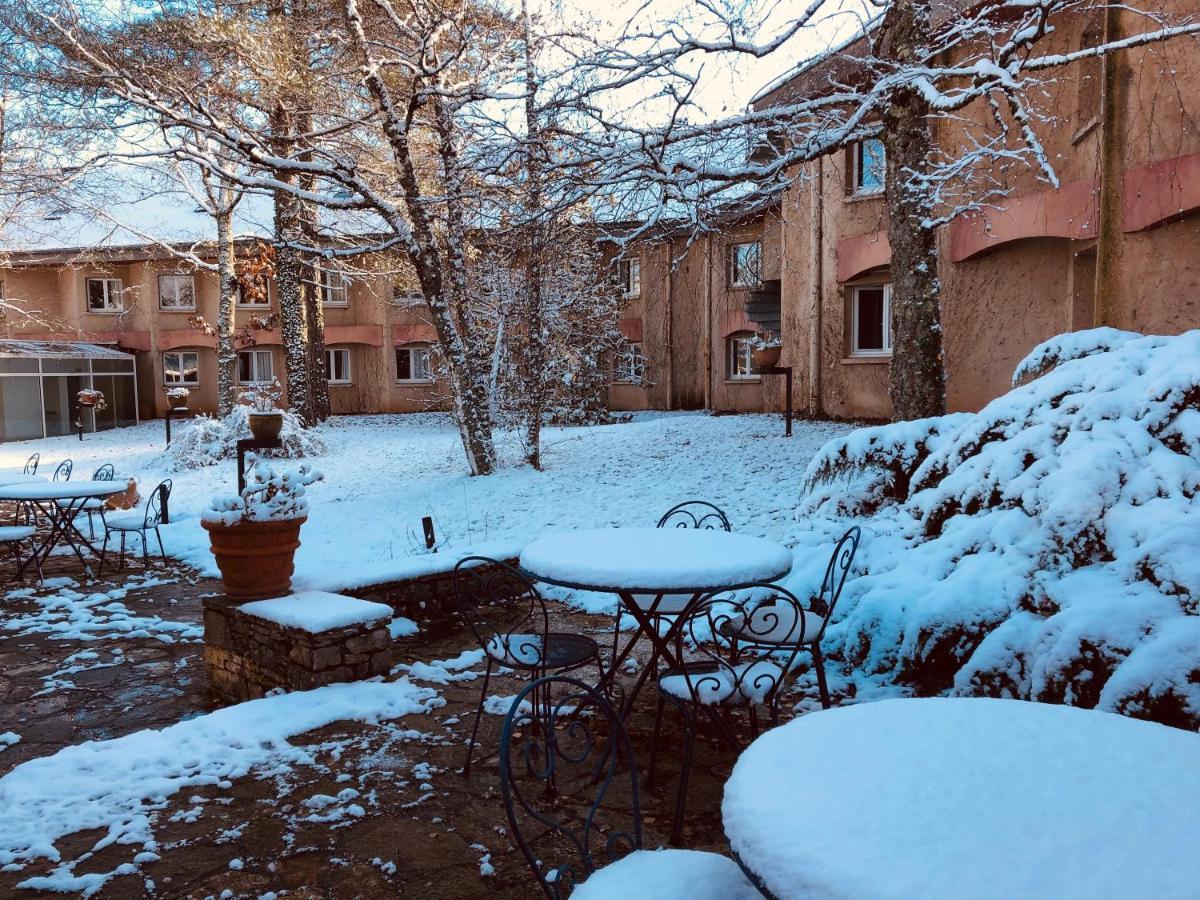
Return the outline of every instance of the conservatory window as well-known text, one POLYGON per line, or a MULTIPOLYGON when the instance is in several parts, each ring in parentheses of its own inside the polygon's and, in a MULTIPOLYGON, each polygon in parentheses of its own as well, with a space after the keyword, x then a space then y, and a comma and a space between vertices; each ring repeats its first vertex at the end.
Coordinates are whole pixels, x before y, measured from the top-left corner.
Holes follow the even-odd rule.
POLYGON ((194 279, 192 275, 172 273, 159 275, 158 282, 160 309, 167 311, 194 311, 196 307, 194 279))
POLYGON ((852 333, 851 338, 851 354, 855 356, 883 356, 891 354, 890 310, 891 296, 891 284, 857 286, 852 289, 851 308, 852 333))
POLYGON ((396 348, 396 381, 401 382, 427 382, 433 380, 430 362, 430 348, 426 345, 415 345, 396 348))
POLYGON ((727 378, 731 380, 753 379, 758 377, 754 372, 751 357, 753 335, 748 332, 742 332, 729 337, 726 342, 727 378))
POLYGON ((743 288, 756 287, 760 281, 761 244, 757 241, 734 244, 730 247, 729 264, 729 286, 735 288, 743 288))
POLYGON ((163 353, 163 377, 164 385, 171 386, 199 386, 198 369, 198 353, 190 351, 172 351, 163 353))
POLYGON ((111 312, 121 312, 123 308, 123 287, 120 279, 110 278, 87 278, 86 283, 86 295, 88 311, 104 313, 111 312))
POLYGON ((331 348, 326 350, 327 374, 328 381, 332 384, 351 384, 350 352, 348 348, 331 348))
POLYGON ((272 351, 268 350, 239 351, 238 358, 238 379, 240 384, 250 384, 270 382, 274 379, 272 351))
POLYGON ((852 147, 852 185, 854 194, 865 195, 880 193, 883 189, 886 166, 885 148, 883 142, 876 138, 856 142, 852 147))

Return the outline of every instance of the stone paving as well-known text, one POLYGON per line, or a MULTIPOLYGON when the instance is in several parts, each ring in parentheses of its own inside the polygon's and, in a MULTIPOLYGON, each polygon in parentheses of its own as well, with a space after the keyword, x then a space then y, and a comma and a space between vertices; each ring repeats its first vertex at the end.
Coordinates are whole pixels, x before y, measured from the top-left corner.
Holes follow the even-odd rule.
MULTIPOLYGON (((291 740, 309 751, 312 760, 274 773, 252 773, 228 786, 179 792, 153 818, 161 859, 140 863, 133 873, 110 879, 97 897, 326 897, 515 898, 540 896, 528 868, 508 838, 494 754, 502 718, 485 713, 475 771, 466 780, 459 773, 480 682, 466 680, 434 685, 447 703, 433 712, 374 725, 339 722, 291 740)), ((9 595, 0 611, 0 732, 18 732, 21 741, 0 752, 0 775, 29 758, 49 755, 65 746, 165 725, 212 710, 198 637, 202 597, 219 590, 219 583, 175 566, 156 566, 148 579, 135 572, 67 590, 82 595, 56 617, 27 597, 9 595), (194 625, 193 630, 171 631, 162 622, 194 625), (128 591, 110 603, 98 593, 128 591)), ((714 743, 701 746, 692 781, 684 845, 721 851, 720 788, 734 760, 714 743)), ((455 629, 442 634, 424 632, 394 644, 396 663, 449 659, 472 647, 468 633, 455 629)), ((643 794, 647 846, 663 843, 674 796, 674 755, 667 750, 660 787, 643 794)), ((555 608, 557 627, 595 632, 603 647, 612 621, 555 608)), ((83 860, 76 872, 106 872, 130 857, 128 848, 108 847, 83 860)), ((0 896, 35 896, 37 892, 15 887, 24 878, 49 871, 50 864, 34 863, 21 872, 0 873, 0 896)), ((633 718, 630 729, 640 763, 647 759, 652 710, 648 702, 633 718)), ((57 842, 64 860, 86 854, 101 835, 93 832, 73 835, 57 842)), ((494 679, 488 693, 511 697, 521 688, 515 677, 494 679)), ((49 578, 72 571, 67 560, 53 559, 49 578)))

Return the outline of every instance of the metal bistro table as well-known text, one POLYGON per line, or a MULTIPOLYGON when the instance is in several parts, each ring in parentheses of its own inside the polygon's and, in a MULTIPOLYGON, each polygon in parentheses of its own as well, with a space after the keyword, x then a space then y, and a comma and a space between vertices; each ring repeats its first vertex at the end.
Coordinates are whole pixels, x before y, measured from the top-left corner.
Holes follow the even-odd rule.
POLYGON ((625 719, 660 658, 673 668, 681 663, 673 646, 681 634, 688 612, 704 594, 719 590, 734 590, 752 583, 775 581, 790 572, 792 557, 788 548, 761 538, 716 530, 672 528, 610 528, 566 532, 532 542, 520 556, 520 567, 534 580, 572 589, 615 594, 639 626, 630 641, 618 652, 619 633, 614 635, 614 655, 603 688, 610 689, 621 666, 643 635, 652 644, 652 656, 623 702, 620 716, 625 719), (657 626, 664 620, 669 626, 661 632, 657 626))
POLYGON ((77 481, 2 484, 0 488, 0 500, 18 501, 32 504, 50 522, 50 530, 43 543, 20 567, 19 574, 36 558, 43 564, 59 541, 65 541, 71 548, 89 575, 91 570, 80 549, 85 546, 93 555, 97 555, 96 549, 74 524, 75 517, 87 501, 94 498, 107 498, 124 492, 128 486, 122 482, 81 480, 77 481))

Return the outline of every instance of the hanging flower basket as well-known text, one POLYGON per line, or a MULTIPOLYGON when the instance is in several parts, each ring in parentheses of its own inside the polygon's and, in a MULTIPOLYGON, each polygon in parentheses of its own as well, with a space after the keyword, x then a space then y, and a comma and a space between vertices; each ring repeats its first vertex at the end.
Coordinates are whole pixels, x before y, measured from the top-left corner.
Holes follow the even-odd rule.
POLYGON ((107 408, 107 404, 104 395, 101 391, 93 389, 82 389, 77 394, 77 402, 81 407, 88 408, 93 408, 97 410, 103 410, 107 408))

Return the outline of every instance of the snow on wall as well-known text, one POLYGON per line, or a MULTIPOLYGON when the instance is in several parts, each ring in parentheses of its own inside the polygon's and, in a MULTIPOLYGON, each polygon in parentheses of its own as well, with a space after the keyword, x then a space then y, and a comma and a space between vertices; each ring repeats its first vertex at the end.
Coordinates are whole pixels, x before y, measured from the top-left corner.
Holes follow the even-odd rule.
MULTIPOLYGON (((1194 728, 1200 726, 1200 500, 1200 330, 1166 338, 1100 329, 1063 336, 1039 346, 1017 368, 1017 380, 1038 376, 975 413, 867 429, 828 444, 809 465, 799 519, 868 517, 859 566, 869 574, 849 582, 827 643, 850 664, 925 693, 989 694, 1099 707, 1194 728)), ((816 546, 829 528, 806 528, 799 541, 816 546)))

